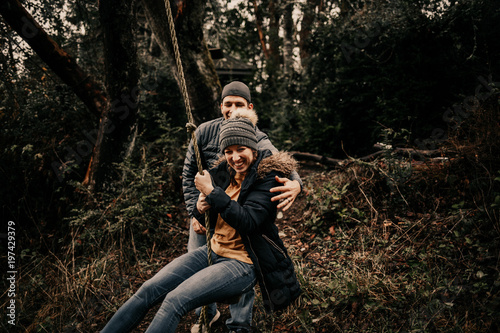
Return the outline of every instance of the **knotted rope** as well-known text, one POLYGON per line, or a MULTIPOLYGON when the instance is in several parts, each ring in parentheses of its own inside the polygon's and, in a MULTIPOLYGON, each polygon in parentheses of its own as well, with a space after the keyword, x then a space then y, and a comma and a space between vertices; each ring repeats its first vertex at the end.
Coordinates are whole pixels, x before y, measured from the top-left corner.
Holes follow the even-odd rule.
MULTIPOLYGON (((195 152, 195 156, 199 173, 203 176, 203 167, 201 161, 201 157, 196 136, 196 126, 192 115, 190 102, 184 75, 182 63, 177 40, 175 29, 174 21, 169 0, 165 0, 165 6, 173 48, 179 79, 180 87, 185 105, 188 122, 186 125, 187 131, 191 134, 191 138, 195 152)), ((205 213, 205 221, 208 265, 212 265, 210 237, 211 239, 210 230, 209 214, 207 210, 205 213)), ((206 330, 210 333, 209 320, 207 314, 207 306, 205 305, 202 309, 200 319, 202 323, 204 323, 206 330)))

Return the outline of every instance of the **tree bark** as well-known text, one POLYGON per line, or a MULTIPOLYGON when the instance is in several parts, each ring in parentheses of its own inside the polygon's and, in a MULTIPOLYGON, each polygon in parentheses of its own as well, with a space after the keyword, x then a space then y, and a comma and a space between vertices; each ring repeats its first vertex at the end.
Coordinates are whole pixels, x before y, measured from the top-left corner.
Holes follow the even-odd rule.
MULTIPOLYGON (((414 160, 415 156, 422 160, 427 160, 431 162, 439 162, 448 161, 442 157, 443 151, 437 149, 435 150, 419 150, 411 148, 394 148, 389 152, 406 157, 410 157, 414 160)), ((337 159, 305 152, 292 151, 294 152, 289 152, 296 160, 303 161, 311 161, 320 163, 324 165, 341 166, 345 165, 354 159, 350 158, 344 159, 337 159)), ((386 151, 380 150, 371 154, 364 156, 355 159, 364 162, 372 161, 376 158, 387 153, 386 151)), ((375 148, 383 149, 379 146, 375 145, 375 148)))
POLYGON ((294 42, 293 44, 294 26, 293 17, 294 1, 287 0, 283 1, 285 6, 283 16, 284 39, 283 56, 283 69, 285 75, 290 76, 293 72, 293 67, 294 61, 293 56, 293 52, 294 42))
POLYGON ((0 101, 2 101, 2 105, 0 106, 0 110, 2 113, 6 111, 1 109, 6 107, 11 116, 14 117, 17 115, 20 110, 20 106, 16 94, 16 89, 15 82, 12 76, 13 68, 15 68, 14 62, 14 58, 12 50, 11 40, 8 40, 8 50, 9 58, 2 52, 0 52, 0 70, 3 74, 4 77, 0 83, 0 87, 4 88, 0 90, 0 101))
POLYGON ((270 19, 269 26, 269 57, 267 66, 270 77, 275 77, 280 68, 280 48, 281 44, 279 35, 280 25, 281 10, 279 8, 279 4, 274 0, 270 0, 268 7, 270 19))
POLYGON ((117 178, 118 174, 115 170, 114 163, 121 162, 134 130, 137 117, 139 90, 138 84, 139 78, 139 71, 137 63, 137 51, 135 37, 136 22, 133 16, 133 0, 99 0, 99 7, 100 21, 103 29, 106 79, 106 85, 109 96, 109 101, 101 119, 92 157, 84 183, 93 190, 103 190, 108 182, 117 178))
POLYGON ((341 164, 344 160, 336 159, 328 157, 310 153, 304 152, 300 152, 292 151, 294 152, 290 152, 291 156, 297 160, 300 161, 311 161, 320 163, 326 165, 330 165, 337 166, 341 164))
POLYGON ((264 66, 267 77, 265 83, 265 89, 270 92, 276 91, 277 87, 277 78, 279 77, 281 61, 280 53, 281 49, 279 33, 280 28, 279 24, 281 15, 281 11, 279 5, 276 0, 270 0, 267 4, 267 11, 269 19, 269 24, 266 35, 262 10, 259 6, 256 0, 254 0, 253 3, 256 25, 265 61, 264 66))
POLYGON ((262 50, 265 60, 269 59, 270 55, 267 45, 266 38, 263 26, 263 19, 261 14, 259 10, 259 7, 256 0, 252 0, 253 4, 255 13, 256 21, 256 26, 262 50))
POLYGON ((321 0, 307 0, 306 4, 304 5, 303 16, 301 24, 301 29, 299 33, 299 43, 300 55, 301 63, 303 67, 307 67, 307 63, 311 52, 310 47, 310 43, 309 38, 311 34, 313 25, 316 20, 316 16, 315 12, 321 5, 321 0))
MULTIPOLYGON (((203 20, 206 3, 200 0, 196 1, 175 1, 170 1, 175 24, 175 28, 189 97, 194 119, 197 124, 210 120, 220 115, 219 100, 221 89, 220 83, 206 43, 203 36, 203 20)), ((143 0, 142 2, 149 24, 160 47, 169 60, 175 77, 180 88, 179 74, 178 75, 166 12, 164 0, 143 0)))
POLYGON ((98 83, 77 64, 75 60, 58 45, 44 30, 24 8, 18 0, 2 0, 0 3, 0 14, 4 19, 30 46, 64 83, 70 86, 78 97, 82 100, 92 114, 99 117, 103 111, 107 100, 100 84, 98 83))

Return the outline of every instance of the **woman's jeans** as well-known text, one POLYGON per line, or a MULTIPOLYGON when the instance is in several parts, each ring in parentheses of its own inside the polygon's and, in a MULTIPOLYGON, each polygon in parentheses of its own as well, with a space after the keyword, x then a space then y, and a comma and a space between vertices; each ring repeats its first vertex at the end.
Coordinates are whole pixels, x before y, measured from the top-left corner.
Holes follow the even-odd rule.
MULTIPOLYGON (((228 305, 232 317, 226 321, 226 325, 229 330, 233 330, 244 329, 250 332, 252 321, 252 313, 255 296, 254 288, 252 289, 242 295, 237 303, 228 305)), ((187 249, 189 253, 207 244, 206 243, 206 235, 202 235, 195 233, 191 222, 187 249)), ((207 305, 207 315, 209 319, 213 317, 217 311, 215 302, 207 305)), ((201 311, 201 307, 196 309, 197 316, 199 316, 201 311)), ((212 229, 211 233, 213 234, 214 230, 212 229)))
POLYGON ((162 269, 152 278, 144 283, 139 289, 113 316, 101 333, 107 333, 128 332, 138 325, 150 308, 156 304, 163 302, 146 332, 174 332, 182 316, 188 312, 203 305, 237 296, 252 289, 255 284, 255 273, 253 265, 247 264, 234 259, 225 258, 212 253, 212 265, 208 267, 207 256, 207 247, 203 246, 172 261, 162 269))

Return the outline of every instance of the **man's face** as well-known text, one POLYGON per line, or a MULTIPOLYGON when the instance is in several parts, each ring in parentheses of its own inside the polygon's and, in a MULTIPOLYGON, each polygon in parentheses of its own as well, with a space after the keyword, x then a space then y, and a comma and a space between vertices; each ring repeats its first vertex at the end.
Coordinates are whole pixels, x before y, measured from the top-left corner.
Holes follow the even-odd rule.
POLYGON ((247 109, 251 109, 253 108, 253 104, 248 102, 245 98, 238 96, 226 96, 222 102, 221 105, 221 111, 224 118, 224 119, 228 119, 235 110, 241 108, 247 109))

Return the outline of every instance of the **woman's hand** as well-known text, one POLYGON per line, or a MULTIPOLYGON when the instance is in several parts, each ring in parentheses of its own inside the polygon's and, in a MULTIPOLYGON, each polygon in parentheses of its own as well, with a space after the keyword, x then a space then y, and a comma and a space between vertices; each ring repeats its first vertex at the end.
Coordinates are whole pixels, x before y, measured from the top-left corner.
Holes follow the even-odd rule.
POLYGON ((207 203, 205 199, 206 197, 207 196, 202 193, 200 193, 197 203, 197 208, 200 213, 203 214, 208 210, 209 210, 211 206, 207 203))
POLYGON ((206 196, 207 196, 212 192, 214 188, 212 184, 212 180, 210 175, 208 171, 204 170, 202 175, 199 173, 196 174, 195 179, 195 185, 198 190, 206 196))
POLYGON ((197 219, 193 217, 192 220, 192 224, 194 232, 197 234, 203 235, 206 234, 206 229, 197 219))

